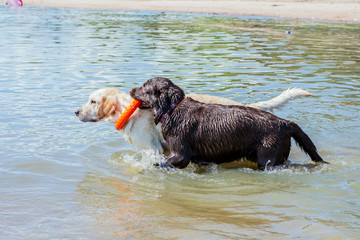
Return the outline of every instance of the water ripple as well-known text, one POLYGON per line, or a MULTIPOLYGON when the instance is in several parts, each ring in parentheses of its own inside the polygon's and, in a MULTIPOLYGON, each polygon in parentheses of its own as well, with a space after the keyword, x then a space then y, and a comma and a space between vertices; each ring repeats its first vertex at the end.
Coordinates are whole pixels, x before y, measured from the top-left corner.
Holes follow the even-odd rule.
POLYGON ((0 217, 2 238, 72 238, 76 239, 99 238, 111 239, 122 238, 149 239, 188 238, 241 239, 266 238, 356 238, 359 234, 359 217, 358 174, 360 166, 359 155, 360 82, 359 77, 360 35, 359 24, 347 24, 249 19, 223 16, 172 13, 25 7, 15 11, 1 6, 0 11, 1 32, 0 43, 0 217), (100 87, 116 87, 126 92, 155 76, 169 77, 187 92, 210 94, 248 103, 270 99, 289 87, 298 87, 310 91, 315 96, 291 102, 275 114, 295 121, 312 137, 324 159, 332 163, 328 166, 308 167, 309 158, 294 145, 290 156, 293 166, 270 172, 258 172, 251 164, 242 162, 233 165, 211 166, 201 168, 191 165, 184 170, 168 172, 155 168, 153 163, 163 160, 163 156, 135 151, 109 123, 81 123, 72 112, 86 102, 89 94, 100 87))

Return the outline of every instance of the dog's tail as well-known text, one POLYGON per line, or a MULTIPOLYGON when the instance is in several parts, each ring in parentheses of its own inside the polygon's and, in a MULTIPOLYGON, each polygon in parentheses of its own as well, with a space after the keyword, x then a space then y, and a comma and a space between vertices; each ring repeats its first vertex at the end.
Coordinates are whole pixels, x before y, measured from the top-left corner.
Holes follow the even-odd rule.
POLYGON ((321 158, 317 151, 316 147, 312 141, 309 137, 298 125, 293 122, 290 122, 291 129, 292 133, 291 135, 295 140, 302 150, 307 153, 314 162, 328 163, 321 158))
POLYGON ((280 108, 288 102, 289 100, 308 96, 313 96, 312 94, 302 89, 298 88, 289 88, 282 93, 278 96, 272 99, 267 101, 263 101, 255 103, 249 104, 247 106, 267 111, 271 111, 275 108, 280 108))

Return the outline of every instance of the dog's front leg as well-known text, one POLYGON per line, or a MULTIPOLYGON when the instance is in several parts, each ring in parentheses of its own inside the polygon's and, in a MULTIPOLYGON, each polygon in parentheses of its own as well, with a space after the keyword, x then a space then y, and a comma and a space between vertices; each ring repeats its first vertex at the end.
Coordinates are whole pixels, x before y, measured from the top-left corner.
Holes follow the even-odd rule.
POLYGON ((162 162, 159 164, 155 164, 155 166, 158 166, 164 169, 165 169, 180 168, 178 169, 184 168, 189 164, 190 160, 191 159, 184 156, 184 155, 173 153, 171 153, 169 157, 163 162, 162 162))

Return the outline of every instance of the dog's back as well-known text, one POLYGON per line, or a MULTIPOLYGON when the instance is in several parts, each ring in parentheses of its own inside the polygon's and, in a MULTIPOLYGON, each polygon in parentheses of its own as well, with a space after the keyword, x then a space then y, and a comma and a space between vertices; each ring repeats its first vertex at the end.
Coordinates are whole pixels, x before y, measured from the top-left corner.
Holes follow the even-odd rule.
POLYGON ((279 135, 283 135, 282 139, 290 139, 290 134, 288 128, 288 121, 276 117, 270 113, 243 106, 227 106, 215 104, 206 104, 195 101, 190 98, 186 98, 173 112, 171 118, 168 123, 163 124, 164 136, 175 135, 182 139, 181 144, 188 143, 193 153, 192 161, 197 162, 213 162, 218 163, 232 161, 239 158, 244 157, 254 160, 254 154, 259 145, 274 145, 271 139, 278 139, 279 135))
MULTIPOLYGON (((190 160, 196 163, 201 163, 208 162, 219 163, 228 162, 245 157, 251 161, 257 162, 260 168, 264 168, 269 160, 269 166, 282 165, 287 160, 290 150, 291 138, 294 133, 294 129, 295 123, 278 117, 270 113, 249 107, 241 106, 227 106, 215 104, 206 104, 195 101, 190 98, 185 98, 182 103, 175 108, 168 120, 163 123, 163 132, 170 146, 174 146, 178 148, 179 144, 186 150, 186 154, 189 154, 190 160)), ((309 138, 310 143, 304 144, 314 146, 309 138)), ((178 149, 171 149, 176 152, 178 149)), ((316 152, 315 145, 313 150, 316 152)))

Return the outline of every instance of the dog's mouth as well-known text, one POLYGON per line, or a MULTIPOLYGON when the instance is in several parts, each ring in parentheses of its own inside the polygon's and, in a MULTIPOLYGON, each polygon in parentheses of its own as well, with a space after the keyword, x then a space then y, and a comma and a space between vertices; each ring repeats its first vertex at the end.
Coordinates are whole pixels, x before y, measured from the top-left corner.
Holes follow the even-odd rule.
POLYGON ((143 102, 142 102, 139 107, 141 109, 147 109, 151 108, 151 105, 149 103, 143 102))

